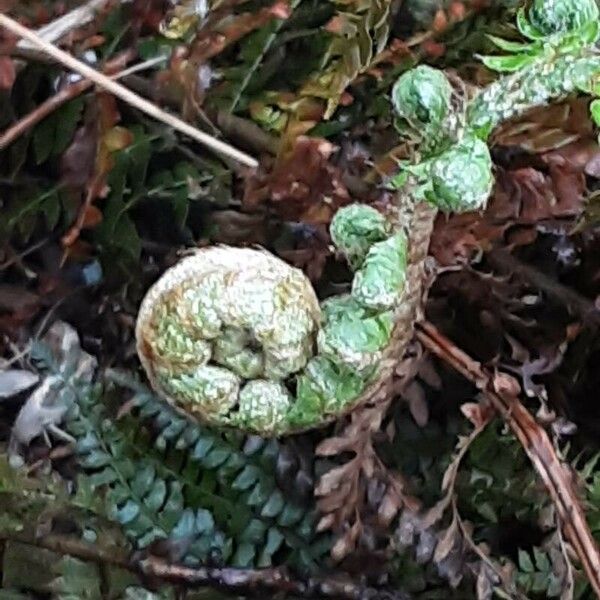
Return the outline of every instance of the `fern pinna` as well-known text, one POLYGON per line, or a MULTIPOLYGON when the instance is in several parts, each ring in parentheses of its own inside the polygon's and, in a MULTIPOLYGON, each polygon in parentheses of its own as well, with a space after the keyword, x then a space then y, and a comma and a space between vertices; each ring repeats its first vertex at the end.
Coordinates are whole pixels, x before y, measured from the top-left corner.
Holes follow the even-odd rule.
POLYGON ((144 548, 161 538, 180 543, 177 558, 188 564, 210 562, 240 566, 271 566, 275 552, 279 553, 278 560, 307 568, 314 566, 328 549, 328 539, 315 537, 312 514, 285 496, 277 486, 273 472, 278 449, 275 441, 247 445, 243 436, 220 434, 194 424, 175 414, 150 392, 138 387, 131 402, 139 411, 138 416, 150 424, 150 429, 138 428, 128 418, 114 422, 101 399, 99 389, 78 394, 79 401, 73 406, 68 423, 68 431, 79 439, 76 447, 81 464, 88 473, 80 484, 95 490, 105 490, 108 515, 120 523, 138 548, 144 548))
POLYGON ((279 448, 277 442, 245 437, 237 433, 223 434, 195 424, 178 415, 143 386, 117 373, 109 374, 113 381, 130 388, 133 397, 126 405, 137 414, 117 417, 118 404, 111 410, 110 386, 92 385, 77 379, 76 364, 58 364, 50 349, 43 344, 36 344, 31 354, 42 368, 63 379, 62 400, 69 405, 65 430, 76 439, 75 452, 83 471, 77 480, 77 504, 105 515, 120 524, 136 549, 142 550, 161 540, 166 541, 174 559, 190 565, 205 563, 263 567, 273 564, 275 554, 277 564, 285 563, 311 571, 330 547, 327 536, 315 534, 313 512, 288 497, 277 485, 274 473, 279 448))

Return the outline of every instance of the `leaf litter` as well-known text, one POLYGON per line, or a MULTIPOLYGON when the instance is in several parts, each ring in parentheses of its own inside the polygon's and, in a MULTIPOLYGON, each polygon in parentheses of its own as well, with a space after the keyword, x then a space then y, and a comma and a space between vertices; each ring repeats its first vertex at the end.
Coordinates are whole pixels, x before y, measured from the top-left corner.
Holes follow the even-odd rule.
MULTIPOLYGON (((131 392, 122 412, 123 390, 110 385, 87 424, 97 419, 110 441, 104 450, 84 431, 64 429, 76 394, 108 365, 135 371, 132 324, 143 291, 175 258, 175 248, 214 242, 263 245, 305 271, 321 292, 337 293, 347 288, 349 275, 331 251, 327 227, 336 208, 355 201, 386 205, 386 193, 368 179, 374 165, 381 165, 394 144, 381 90, 411 62, 423 57, 471 73, 460 57, 473 54, 494 21, 477 3, 450 2, 439 8, 406 1, 394 24, 393 2, 303 2, 225 1, 207 9, 190 2, 168 8, 161 2, 107 3, 96 19, 62 40, 74 53, 93 48, 101 62, 133 49, 143 58, 173 52, 166 66, 127 80, 132 89, 150 89, 179 113, 217 134, 229 135, 219 111, 232 110, 250 146, 261 130, 262 169, 243 185, 230 169, 187 142, 150 126, 135 112, 95 89, 72 101, 62 113, 65 141, 49 140, 58 123, 43 122, 3 153, 0 181, 7 218, 2 225, 0 319, 2 357, 9 368, 0 371, 0 440, 2 455, 28 467, 43 492, 0 517, 1 535, 15 516, 85 540, 103 539, 110 520, 152 536, 160 529, 167 540, 136 548, 138 553, 202 557, 202 565, 263 568, 284 563, 299 573, 318 565, 330 573, 367 580, 383 598, 392 586, 419 598, 437 592, 455 598, 526 597, 582 598, 584 583, 554 513, 523 453, 475 388, 414 343, 378 406, 363 408, 330 428, 273 445, 194 430, 158 408, 141 388, 131 392), (74 506, 95 507, 105 494, 113 499, 112 511, 87 522, 70 506, 57 522, 45 523, 46 498, 61 496, 44 478, 49 474, 70 485, 74 506), (136 435, 137 455, 160 457, 132 481, 126 441, 136 435), (145 497, 137 503, 113 482, 116 472, 145 497), (39 368, 36 354, 43 346, 52 369, 39 368), (86 469, 71 459, 73 452, 88 452, 86 469), (40 327, 48 332, 39 348, 33 339, 40 327), (135 425, 138 416, 155 419, 150 427, 135 425), (119 431, 107 425, 119 413, 119 431), (205 462, 190 474, 192 460, 205 462)), ((496 187, 486 213, 438 217, 430 251, 438 274, 426 307, 426 317, 479 362, 497 371, 492 383, 502 393, 523 393, 531 411, 550 432, 558 453, 577 467, 597 454, 600 420, 596 404, 598 329, 582 310, 598 310, 599 284, 597 219, 598 143, 584 101, 576 98, 533 112, 495 132, 496 187), (506 252, 523 267, 510 272, 497 266, 506 252)), ((50 94, 61 69, 33 62, 22 69, 8 53, 0 62, 0 86, 16 99, 2 126, 25 115, 50 94)), ((107 580, 81 563, 63 565, 62 596, 90 581, 89 589, 107 589, 107 580)), ((68 9, 33 3, 3 7, 38 27, 68 9)), ((590 498, 589 521, 599 537, 597 470, 592 467, 582 476, 581 495, 590 498)), ((127 588, 126 597, 168 597, 172 593, 127 588)), ((0 468, 0 493, 20 499, 19 491, 7 492, 8 475, 0 468)))

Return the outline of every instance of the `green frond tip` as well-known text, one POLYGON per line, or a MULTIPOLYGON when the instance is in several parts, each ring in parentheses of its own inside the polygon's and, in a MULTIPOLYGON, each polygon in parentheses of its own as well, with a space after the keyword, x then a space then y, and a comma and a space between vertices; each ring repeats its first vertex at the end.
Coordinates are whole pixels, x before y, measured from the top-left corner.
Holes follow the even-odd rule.
POLYGON ((351 204, 338 210, 332 220, 330 228, 331 237, 335 245, 346 257, 350 265, 355 268, 363 261, 371 245, 384 239, 388 236, 389 226, 384 215, 372 207, 362 204, 351 204))
POLYGON ((392 91, 392 102, 397 115, 408 122, 412 127, 418 130, 425 128, 430 131, 440 126, 449 113, 451 104, 452 88, 445 74, 441 71, 425 65, 421 65, 402 74, 394 85, 392 91))
POLYGON ((218 414, 225 414, 236 404, 240 383, 240 378, 229 370, 224 368, 210 365, 205 365, 195 368, 192 372, 176 374, 169 369, 156 371, 158 381, 169 396, 177 399, 177 403, 193 413, 206 411, 218 414))
POLYGON ((371 246, 363 264, 355 276, 352 285, 352 297, 365 307, 377 310, 385 310, 393 308, 398 302, 404 287, 407 265, 407 239, 403 232, 399 232, 387 239, 371 246))
POLYGON ((187 365, 204 365, 211 359, 211 346, 206 340, 191 338, 182 322, 176 313, 169 312, 168 306, 161 306, 156 312, 160 311, 160 316, 157 320, 156 349, 161 355, 168 356, 171 364, 178 368, 183 368, 187 365))
POLYGON ((231 327, 225 327, 220 337, 215 340, 214 345, 213 359, 219 364, 231 370, 244 379, 255 379, 259 378, 263 375, 264 371, 265 362, 263 353, 250 347, 251 343, 251 338, 249 332, 242 329, 231 327))
POLYGON ((452 212, 465 212, 483 208, 491 192, 493 184, 492 162, 487 144, 474 136, 466 136, 460 143, 443 153, 431 162, 431 187, 426 193, 427 199, 441 210, 452 212))
POLYGON ((296 395, 297 400, 291 412, 290 418, 304 423, 308 420, 322 419, 324 415, 336 413, 352 403, 364 390, 366 383, 366 379, 354 371, 339 364, 324 356, 316 356, 309 361, 303 374, 298 377, 296 395))
POLYGON ((574 32, 599 19, 600 13, 596 0, 534 0, 528 13, 530 23, 540 32, 545 35, 574 32))
POLYGON ((254 380, 248 382, 240 392, 238 412, 235 418, 242 425, 250 426, 266 433, 276 432, 285 420, 291 404, 291 395, 282 383, 266 380, 254 380))
POLYGON ((324 302, 322 307, 325 322, 317 337, 319 353, 342 365, 362 373, 377 364, 381 358, 382 352, 390 341, 394 322, 392 310, 380 313, 367 309, 350 296, 340 296, 324 302))

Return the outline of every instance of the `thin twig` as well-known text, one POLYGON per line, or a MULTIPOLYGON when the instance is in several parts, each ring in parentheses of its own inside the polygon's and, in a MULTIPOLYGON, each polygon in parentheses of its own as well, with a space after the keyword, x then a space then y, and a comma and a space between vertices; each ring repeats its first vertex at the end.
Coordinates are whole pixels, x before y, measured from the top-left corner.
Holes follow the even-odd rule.
POLYGON ((216 124, 225 135, 243 146, 258 152, 267 152, 271 154, 277 154, 279 146, 279 140, 277 137, 265 132, 262 128, 252 121, 235 115, 223 110, 219 110, 216 114, 216 124))
MULTIPOLYGON (((76 8, 38 29, 36 33, 43 39, 48 42, 52 43, 57 41, 74 29, 81 27, 92 21, 95 17, 98 10, 111 1, 109 0, 90 0, 85 4, 76 8)), ((21 40, 18 45, 20 48, 31 48, 33 45, 26 40, 21 40)), ((124 3, 127 0, 120 0, 124 3)))
POLYGON ((16 533, 0 532, 0 540, 13 541, 49 550, 62 555, 69 555, 84 560, 118 567, 139 575, 170 582, 192 588, 209 586, 237 593, 262 591, 264 593, 285 593, 304 598, 335 598, 341 600, 407 600, 411 597, 404 592, 395 590, 385 591, 367 587, 344 577, 312 577, 305 579, 295 579, 287 568, 281 567, 255 569, 199 567, 195 568, 173 565, 158 557, 153 557, 131 560, 122 549, 105 549, 62 535, 52 534, 33 539, 27 535, 16 533))
POLYGON ((352 581, 345 577, 314 577, 303 580, 294 579, 285 567, 258 570, 226 568, 219 569, 182 567, 170 565, 166 561, 153 557, 142 562, 141 567, 145 574, 188 586, 204 586, 209 585, 222 588, 229 591, 266 590, 283 592, 305 598, 316 598, 323 599, 330 598, 354 600, 364 599, 406 600, 410 596, 399 590, 377 590, 352 581))
POLYGON ((17 35, 29 41, 67 67, 80 74, 132 106, 161 121, 218 153, 231 158, 251 168, 256 168, 259 164, 254 158, 230 145, 215 138, 203 132, 175 116, 167 112, 138 95, 122 85, 51 44, 45 41, 37 34, 4 14, 0 14, 0 25, 17 35))
POLYGON ((573 484, 573 480, 569 467, 562 463, 555 450, 547 433, 535 420, 516 396, 508 393, 494 383, 500 379, 489 374, 474 360, 456 346, 430 323, 424 322, 417 325, 417 337, 426 348, 453 367, 481 390, 494 407, 504 418, 523 447, 547 489, 554 503, 566 538, 574 549, 581 562, 595 593, 600 597, 600 552, 587 524, 584 511, 573 484))
MULTIPOLYGON (((84 79, 64 87, 8 128, 0 137, 0 150, 4 149, 26 132, 67 102, 79 96, 94 84, 90 79, 84 79)), ((162 59, 157 58, 148 60, 111 75, 116 69, 122 68, 132 56, 132 52, 127 52, 108 62, 105 66, 104 71, 113 78, 117 79, 154 65, 162 59)))
POLYGON ((25 471, 28 475, 34 473, 48 462, 66 458, 72 456, 74 453, 74 444, 69 443, 64 445, 56 446, 50 450, 47 456, 41 458, 33 463, 26 466, 25 471))
MULTIPOLYGON (((13 356, 9 359, 0 359, 0 369, 8 369, 9 367, 25 358, 30 352, 31 348, 31 343, 28 343, 22 350, 17 350, 13 356)), ((9 340, 9 345, 13 350, 13 344, 9 340)))
POLYGON ((6 259, 3 263, 0 263, 0 272, 4 271, 9 267, 16 263, 22 263, 22 259, 28 255, 34 252, 49 242, 50 237, 45 237, 23 251, 20 253, 16 253, 14 250, 11 257, 6 259))
POLYGON ((49 322, 51 318, 54 314, 57 309, 67 300, 71 298, 71 296, 80 291, 80 288, 75 288, 75 289, 58 299, 48 310, 37 327, 37 328, 33 336, 33 340, 38 340, 41 336, 49 322))

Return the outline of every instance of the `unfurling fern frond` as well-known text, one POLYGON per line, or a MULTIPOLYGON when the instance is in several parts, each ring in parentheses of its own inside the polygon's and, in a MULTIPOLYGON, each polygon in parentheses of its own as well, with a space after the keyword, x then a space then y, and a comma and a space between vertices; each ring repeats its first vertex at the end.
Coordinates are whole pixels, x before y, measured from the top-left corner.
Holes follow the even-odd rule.
MULTIPOLYGON (((178 410, 213 425, 233 427, 266 436, 287 434, 321 426, 374 398, 408 343, 422 297, 420 270, 428 245, 435 209, 421 209, 424 200, 437 209, 456 212, 483 209, 495 182, 487 140, 493 128, 516 114, 576 91, 594 92, 600 69, 600 56, 594 46, 600 31, 592 0, 573 0, 569 6, 554 2, 535 2, 528 12, 519 12, 518 28, 532 43, 494 41, 510 55, 484 59, 489 67, 508 73, 470 97, 464 87, 432 67, 420 66, 402 75, 391 92, 401 134, 410 138, 412 151, 389 184, 400 191, 396 204, 380 215, 373 207, 345 206, 334 215, 331 227, 332 239, 355 272, 350 295, 327 299, 321 304, 304 274, 264 251, 217 246, 198 250, 173 267, 150 289, 139 311, 136 329, 138 355, 154 389, 178 410), (543 20, 537 13, 547 9, 543 20)), ((355 43, 351 34, 358 28, 367 35, 367 43, 355 50, 373 55, 371 29, 386 31, 387 2, 337 1, 354 12, 343 23, 349 28, 340 50, 355 43)))

